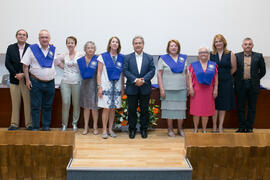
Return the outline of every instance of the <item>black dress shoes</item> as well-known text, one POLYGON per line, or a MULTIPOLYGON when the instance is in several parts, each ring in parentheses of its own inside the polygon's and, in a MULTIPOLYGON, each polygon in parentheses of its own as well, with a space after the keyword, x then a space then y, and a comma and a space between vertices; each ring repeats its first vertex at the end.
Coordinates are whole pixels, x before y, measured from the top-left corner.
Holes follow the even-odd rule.
POLYGON ((253 129, 246 129, 246 133, 253 133, 253 129))
POLYGON ((134 139, 136 134, 136 131, 134 130, 129 130, 129 137, 130 139, 134 139))
POLYGON ((240 128, 235 132, 238 133, 245 133, 247 131, 244 129, 240 128))
POLYGON ((147 130, 141 130, 141 137, 145 139, 146 137, 147 139, 147 130))

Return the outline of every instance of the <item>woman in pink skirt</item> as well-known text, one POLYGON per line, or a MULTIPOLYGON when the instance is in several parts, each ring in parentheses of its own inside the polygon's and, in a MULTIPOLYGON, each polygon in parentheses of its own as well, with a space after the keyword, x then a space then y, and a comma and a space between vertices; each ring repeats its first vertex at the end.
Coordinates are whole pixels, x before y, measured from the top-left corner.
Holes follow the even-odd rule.
POLYGON ((205 47, 200 47, 198 54, 199 60, 194 62, 190 64, 189 69, 189 84, 190 106, 190 114, 193 115, 194 131, 196 134, 198 131, 198 126, 200 116, 202 119, 202 127, 203 133, 206 133, 206 129, 209 116, 213 116, 215 113, 215 98, 217 97, 218 87, 218 83, 217 66, 215 62, 209 61, 209 50, 205 47))

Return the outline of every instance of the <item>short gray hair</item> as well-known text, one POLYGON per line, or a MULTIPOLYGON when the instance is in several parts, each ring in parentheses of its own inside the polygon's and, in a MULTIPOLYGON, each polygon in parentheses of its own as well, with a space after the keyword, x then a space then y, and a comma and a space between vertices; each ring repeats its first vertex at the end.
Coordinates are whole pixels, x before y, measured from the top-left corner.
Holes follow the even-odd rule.
POLYGON ((96 46, 94 42, 92 41, 87 41, 84 46, 84 51, 85 51, 87 46, 89 45, 93 45, 95 50, 96 50, 96 46))
POLYGON ((135 36, 132 41, 132 44, 134 44, 134 41, 137 39, 141 39, 144 45, 144 38, 141 36, 135 36))
POLYGON ((201 46, 200 46, 198 51, 199 53, 201 49, 206 49, 209 53, 210 51, 210 50, 208 46, 203 45, 201 46))
POLYGON ((249 37, 245 37, 247 38, 244 38, 243 42, 246 41, 252 41, 253 44, 253 40, 249 37))
POLYGON ((39 35, 40 37, 41 32, 47 32, 49 35, 50 38, 50 32, 46 29, 42 29, 41 31, 40 29, 39 35))

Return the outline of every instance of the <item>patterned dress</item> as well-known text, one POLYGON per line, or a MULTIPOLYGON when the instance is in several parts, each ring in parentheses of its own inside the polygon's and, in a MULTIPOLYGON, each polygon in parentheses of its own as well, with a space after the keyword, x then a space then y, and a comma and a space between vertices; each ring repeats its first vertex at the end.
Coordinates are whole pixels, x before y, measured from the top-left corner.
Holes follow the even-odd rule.
MULTIPOLYGON (((113 108, 120 108, 121 106, 121 91, 122 83, 121 79, 122 73, 119 80, 110 81, 108 77, 107 70, 103 59, 101 55, 97 58, 99 59, 97 60, 103 64, 103 68, 101 76, 101 86, 103 91, 102 94, 102 98, 98 98, 98 107, 104 108, 108 108, 112 109, 113 108)), ((112 57, 113 60, 116 61, 117 57, 112 57)))

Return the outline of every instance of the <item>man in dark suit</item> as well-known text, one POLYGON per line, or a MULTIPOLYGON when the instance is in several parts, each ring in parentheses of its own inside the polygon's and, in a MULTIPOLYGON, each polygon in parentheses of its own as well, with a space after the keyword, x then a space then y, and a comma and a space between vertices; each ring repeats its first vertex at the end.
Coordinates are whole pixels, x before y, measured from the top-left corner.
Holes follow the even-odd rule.
POLYGON ((235 132, 243 133, 242 132, 252 133, 256 110, 256 103, 258 95, 260 88, 260 79, 264 76, 266 72, 265 63, 262 53, 257 53, 252 51, 253 46, 253 42, 251 38, 245 38, 243 41, 242 47, 244 51, 236 54, 237 62, 237 70, 235 74, 235 86, 237 94, 238 114, 239 129, 235 132), (245 106, 247 101, 248 103, 248 107, 247 118, 245 118, 245 106))
POLYGON ((29 91, 26 86, 25 83, 24 78, 24 74, 22 68, 21 60, 25 52, 29 45, 26 41, 28 37, 28 35, 26 31, 22 29, 21 29, 16 32, 16 35, 17 43, 16 43, 9 45, 6 54, 5 65, 8 70, 10 74, 10 91, 12 103, 12 107, 11 124, 8 130, 15 130, 19 128, 20 113, 21 101, 21 97, 23 98, 24 104, 25 121, 25 125, 28 130, 32 130, 32 122, 30 106, 30 96, 29 91))
POLYGON ((140 122, 141 128, 140 126, 141 134, 142 138, 147 138, 147 130, 149 122, 149 113, 148 111, 150 95, 152 90, 151 80, 155 73, 155 68, 152 56, 143 52, 144 44, 144 39, 140 36, 136 36, 133 41, 134 52, 126 56, 125 58, 123 71, 127 79, 126 86, 126 93, 128 97, 128 114, 129 132, 129 136, 131 139, 135 138, 136 131, 137 117, 137 108, 139 104, 141 110, 140 118, 140 122))

